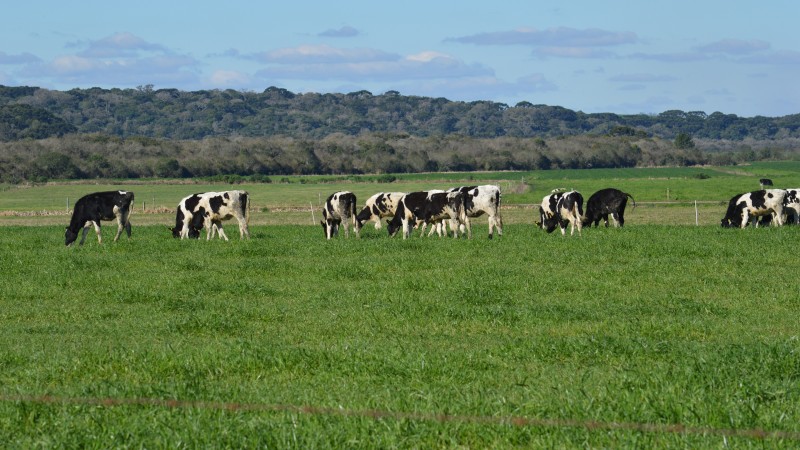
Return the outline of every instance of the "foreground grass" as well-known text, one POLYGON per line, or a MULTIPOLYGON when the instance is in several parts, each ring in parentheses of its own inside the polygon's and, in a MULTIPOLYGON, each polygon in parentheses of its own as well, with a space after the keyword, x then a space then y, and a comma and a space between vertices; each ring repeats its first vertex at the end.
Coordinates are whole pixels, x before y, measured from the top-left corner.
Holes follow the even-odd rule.
POLYGON ((174 241, 158 226, 134 228, 134 240, 111 243, 107 227, 105 244, 63 249, 63 226, 4 227, 0 236, 0 341, 0 441, 11 447, 208 447, 444 447, 563 446, 620 447, 758 445, 759 438, 734 435, 757 430, 780 433, 767 439, 770 446, 794 448, 800 425, 800 352, 795 248, 787 243, 798 240, 799 228, 724 230, 717 227, 642 226, 585 230, 583 238, 561 238, 522 224, 507 226, 504 238, 487 241, 480 226, 475 240, 391 239, 369 228, 361 239, 324 241, 317 226, 254 227, 251 242, 174 241), (680 433, 666 431, 676 423, 695 431, 680 433), (613 427, 613 423, 663 426, 651 432, 646 426, 613 427), (176 400, 189 403, 166 405, 153 400, 176 400), (55 402, 34 401, 44 394, 55 402))

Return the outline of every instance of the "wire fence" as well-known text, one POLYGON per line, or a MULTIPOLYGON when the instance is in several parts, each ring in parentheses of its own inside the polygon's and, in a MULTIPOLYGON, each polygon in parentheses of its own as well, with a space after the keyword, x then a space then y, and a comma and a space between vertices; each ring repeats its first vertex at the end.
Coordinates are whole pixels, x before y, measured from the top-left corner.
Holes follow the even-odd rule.
POLYGON ((352 410, 341 408, 270 404, 203 401, 192 401, 172 399, 138 398, 86 398, 60 397, 48 395, 0 395, 0 402, 7 402, 64 405, 83 405, 108 407, 137 406, 161 408, 222 410, 236 412, 272 412, 381 419, 423 421, 445 423, 466 423, 523 427, 556 428, 581 428, 589 430, 612 431, 632 431, 646 433, 695 435, 748 438, 753 439, 777 439, 800 441, 800 432, 778 430, 717 428, 676 424, 660 424, 625 422, 607 422, 594 420, 531 418, 519 416, 490 416, 419 413, 375 410, 352 410))

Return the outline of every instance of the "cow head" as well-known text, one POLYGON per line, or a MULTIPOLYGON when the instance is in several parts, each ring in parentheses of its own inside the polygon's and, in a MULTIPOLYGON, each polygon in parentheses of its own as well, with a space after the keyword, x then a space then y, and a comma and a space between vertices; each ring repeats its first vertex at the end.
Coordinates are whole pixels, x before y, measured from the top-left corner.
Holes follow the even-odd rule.
POLYGON ((68 226, 65 231, 65 246, 69 246, 76 241, 79 234, 79 232, 71 230, 68 226))
POLYGON ((341 222, 340 220, 332 219, 321 220, 320 222, 324 231, 325 237, 329 239, 338 235, 339 225, 340 227, 341 222))
POLYGON ((540 220, 536 222, 536 225, 541 227, 543 229, 548 233, 552 233, 558 225, 559 220, 557 216, 547 214, 541 206, 539 208, 539 216, 540 220))

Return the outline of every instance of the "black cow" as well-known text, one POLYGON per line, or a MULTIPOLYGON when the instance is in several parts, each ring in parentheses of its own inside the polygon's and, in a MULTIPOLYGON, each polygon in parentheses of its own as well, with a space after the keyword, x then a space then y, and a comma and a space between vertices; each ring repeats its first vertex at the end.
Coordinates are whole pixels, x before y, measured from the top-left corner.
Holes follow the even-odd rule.
POLYGON ((635 201, 631 195, 614 188, 607 188, 598 191, 591 195, 586 204, 586 210, 583 222, 584 226, 591 226, 592 222, 596 228, 599 224, 599 222, 602 218, 607 228, 609 225, 609 214, 614 222, 615 227, 624 227, 624 214, 628 198, 633 201, 633 207, 636 207, 635 201))
POLYGON ((437 222, 450 218, 450 224, 455 237, 457 237, 459 228, 465 221, 463 202, 463 194, 459 192, 447 192, 436 190, 434 191, 423 191, 408 193, 401 198, 394 216, 388 223, 387 229, 390 236, 394 236, 398 230, 402 228, 404 239, 410 236, 412 228, 421 224, 431 224, 435 226, 437 222))
POLYGON ((83 228, 82 237, 78 245, 83 245, 90 225, 94 225, 98 241, 102 244, 100 220, 110 221, 116 218, 118 226, 114 241, 118 240, 124 229, 130 239, 131 233, 131 225, 129 219, 134 200, 134 192, 124 191, 108 191, 88 194, 80 198, 75 204, 70 223, 65 232, 65 245, 70 246, 77 238, 81 228, 83 228))
POLYGON ((180 238, 199 238, 201 228, 206 228, 207 240, 213 239, 214 235, 218 234, 221 239, 229 240, 222 227, 222 221, 232 218, 237 218, 241 238, 250 238, 248 226, 250 198, 248 191, 238 190, 233 191, 211 192, 193 194, 184 198, 179 202, 176 214, 176 226, 171 229, 173 237, 180 238))

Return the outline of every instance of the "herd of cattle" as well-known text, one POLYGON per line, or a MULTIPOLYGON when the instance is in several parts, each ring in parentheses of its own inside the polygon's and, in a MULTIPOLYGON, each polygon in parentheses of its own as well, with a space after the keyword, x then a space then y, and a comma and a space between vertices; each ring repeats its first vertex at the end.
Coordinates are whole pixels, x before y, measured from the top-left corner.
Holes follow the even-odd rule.
MULTIPOLYGON (((361 210, 357 211, 357 198, 352 192, 342 191, 331 194, 322 207, 322 226, 327 240, 337 236, 340 227, 348 237, 351 223, 357 236, 367 222, 374 221, 376 229, 381 229, 381 219, 387 218, 388 234, 393 237, 401 229, 404 240, 410 236, 414 228, 419 228, 422 235, 430 225, 429 236, 435 232, 440 236, 447 234, 448 224, 454 237, 462 235, 472 238, 471 219, 487 214, 490 240, 496 233, 502 237, 501 192, 497 185, 455 187, 451 189, 410 192, 381 192, 369 197, 361 210)), ((622 227, 628 198, 635 202, 631 195, 614 188, 598 190, 588 198, 585 211, 583 195, 577 191, 554 190, 543 198, 538 208, 537 226, 550 233, 559 227, 563 236, 569 226, 571 236, 577 228, 579 235, 584 226, 598 226, 601 219, 608 228, 610 217, 615 227, 622 227)), ((175 238, 199 238, 201 230, 206 229, 206 240, 213 239, 215 235, 228 241, 221 221, 233 218, 237 219, 241 238, 249 238, 250 194, 242 190, 199 193, 184 197, 177 206, 175 227, 170 229, 175 238)), ((726 214, 721 223, 723 227, 745 227, 752 221, 753 225, 800 223, 800 189, 764 189, 734 196, 730 199, 726 214)), ((88 194, 78 200, 65 233, 65 242, 68 247, 76 241, 82 229, 80 245, 84 243, 89 227, 94 226, 98 242, 102 243, 100 221, 116 220, 118 227, 114 240, 118 240, 124 230, 131 237, 130 215, 135 195, 129 191, 108 191, 88 194)))

